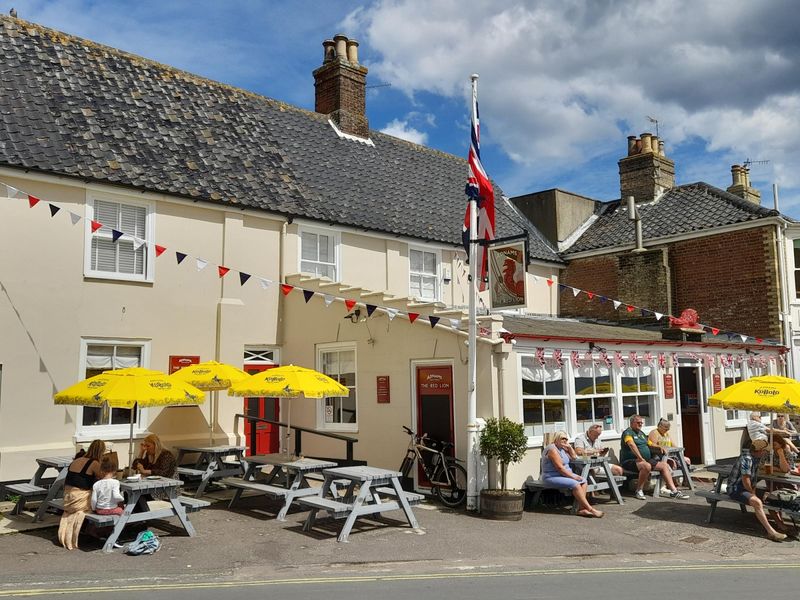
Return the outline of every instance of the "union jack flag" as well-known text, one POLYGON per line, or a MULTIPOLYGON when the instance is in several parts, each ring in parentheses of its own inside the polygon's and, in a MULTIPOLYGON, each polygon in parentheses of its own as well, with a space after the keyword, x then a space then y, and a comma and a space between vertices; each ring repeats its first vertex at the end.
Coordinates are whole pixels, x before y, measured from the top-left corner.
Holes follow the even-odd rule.
MULTIPOLYGON (((495 239, 495 208, 493 187, 482 165, 480 157, 480 128, 476 86, 473 84, 472 100, 471 142, 468 157, 468 177, 465 192, 469 198, 475 198, 477 207, 477 239, 488 241, 495 239)), ((488 247, 484 244, 479 250, 477 272, 479 290, 483 291, 487 288, 488 274, 488 247)), ((469 258, 470 234, 470 202, 468 202, 462 232, 462 242, 469 258)))

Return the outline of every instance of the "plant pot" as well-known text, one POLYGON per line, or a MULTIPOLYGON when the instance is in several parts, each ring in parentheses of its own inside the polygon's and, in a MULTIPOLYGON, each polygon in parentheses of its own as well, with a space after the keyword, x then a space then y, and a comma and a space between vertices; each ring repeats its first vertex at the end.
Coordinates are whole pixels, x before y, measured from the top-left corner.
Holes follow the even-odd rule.
POLYGON ((481 490, 480 495, 480 509, 481 515, 488 519, 499 520, 514 521, 521 520, 523 514, 524 500, 524 492, 517 490, 481 490))

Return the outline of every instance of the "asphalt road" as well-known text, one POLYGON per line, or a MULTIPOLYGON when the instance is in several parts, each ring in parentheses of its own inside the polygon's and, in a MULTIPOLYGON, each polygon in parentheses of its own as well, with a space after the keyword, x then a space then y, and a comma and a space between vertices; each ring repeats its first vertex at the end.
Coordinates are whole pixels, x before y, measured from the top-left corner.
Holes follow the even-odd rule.
POLYGON ((406 600, 410 598, 434 598, 442 600, 500 598, 504 600, 566 599, 619 600, 648 598, 722 598, 732 600, 771 597, 794 597, 800 582, 800 562, 771 564, 735 563, 688 565, 650 565, 619 567, 576 567, 548 569, 486 570, 463 573, 418 573, 316 578, 318 577, 244 581, 197 582, 121 585, 105 586, 101 583, 77 587, 33 587, 0 590, 0 598, 24 597, 59 598, 97 594, 109 599, 152 599, 233 600, 269 597, 288 600, 318 597, 330 600, 374 597, 383 600, 406 600))

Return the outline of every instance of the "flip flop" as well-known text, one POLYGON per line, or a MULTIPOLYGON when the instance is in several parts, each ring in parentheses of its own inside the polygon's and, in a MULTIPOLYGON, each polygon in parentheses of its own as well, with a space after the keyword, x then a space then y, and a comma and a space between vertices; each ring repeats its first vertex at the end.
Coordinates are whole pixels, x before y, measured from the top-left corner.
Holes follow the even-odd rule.
POLYGON ((601 518, 603 517, 605 513, 602 511, 597 510, 593 515, 596 518, 601 518))
POLYGON ((577 511, 576 515, 587 518, 592 518, 595 516, 592 512, 585 509, 584 509, 577 511))

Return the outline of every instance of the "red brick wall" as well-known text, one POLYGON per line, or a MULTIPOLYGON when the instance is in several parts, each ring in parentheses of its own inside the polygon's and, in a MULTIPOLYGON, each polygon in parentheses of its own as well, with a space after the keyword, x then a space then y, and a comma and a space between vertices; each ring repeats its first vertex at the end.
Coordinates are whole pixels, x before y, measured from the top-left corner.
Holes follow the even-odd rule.
POLYGON ((721 328, 759 337, 781 339, 779 316, 779 297, 773 229, 767 226, 679 242, 671 245, 670 260, 674 311, 678 312, 689 307, 696 309, 702 322, 721 328))
MULTIPOLYGON (((773 227, 760 227, 688 240, 669 244, 667 248, 671 283, 672 313, 677 316, 684 308, 694 308, 698 312, 701 322, 722 329, 764 338, 782 339, 779 319, 779 297, 773 227)), ((636 302, 621 296, 617 255, 606 255, 572 260, 561 274, 562 283, 624 301, 636 302)), ((568 289, 560 294, 559 316, 581 316, 619 321, 621 315, 610 302, 601 305, 596 299, 589 301, 583 292, 576 299, 568 289)), ((661 307, 647 306, 653 309, 661 311, 661 307)))

